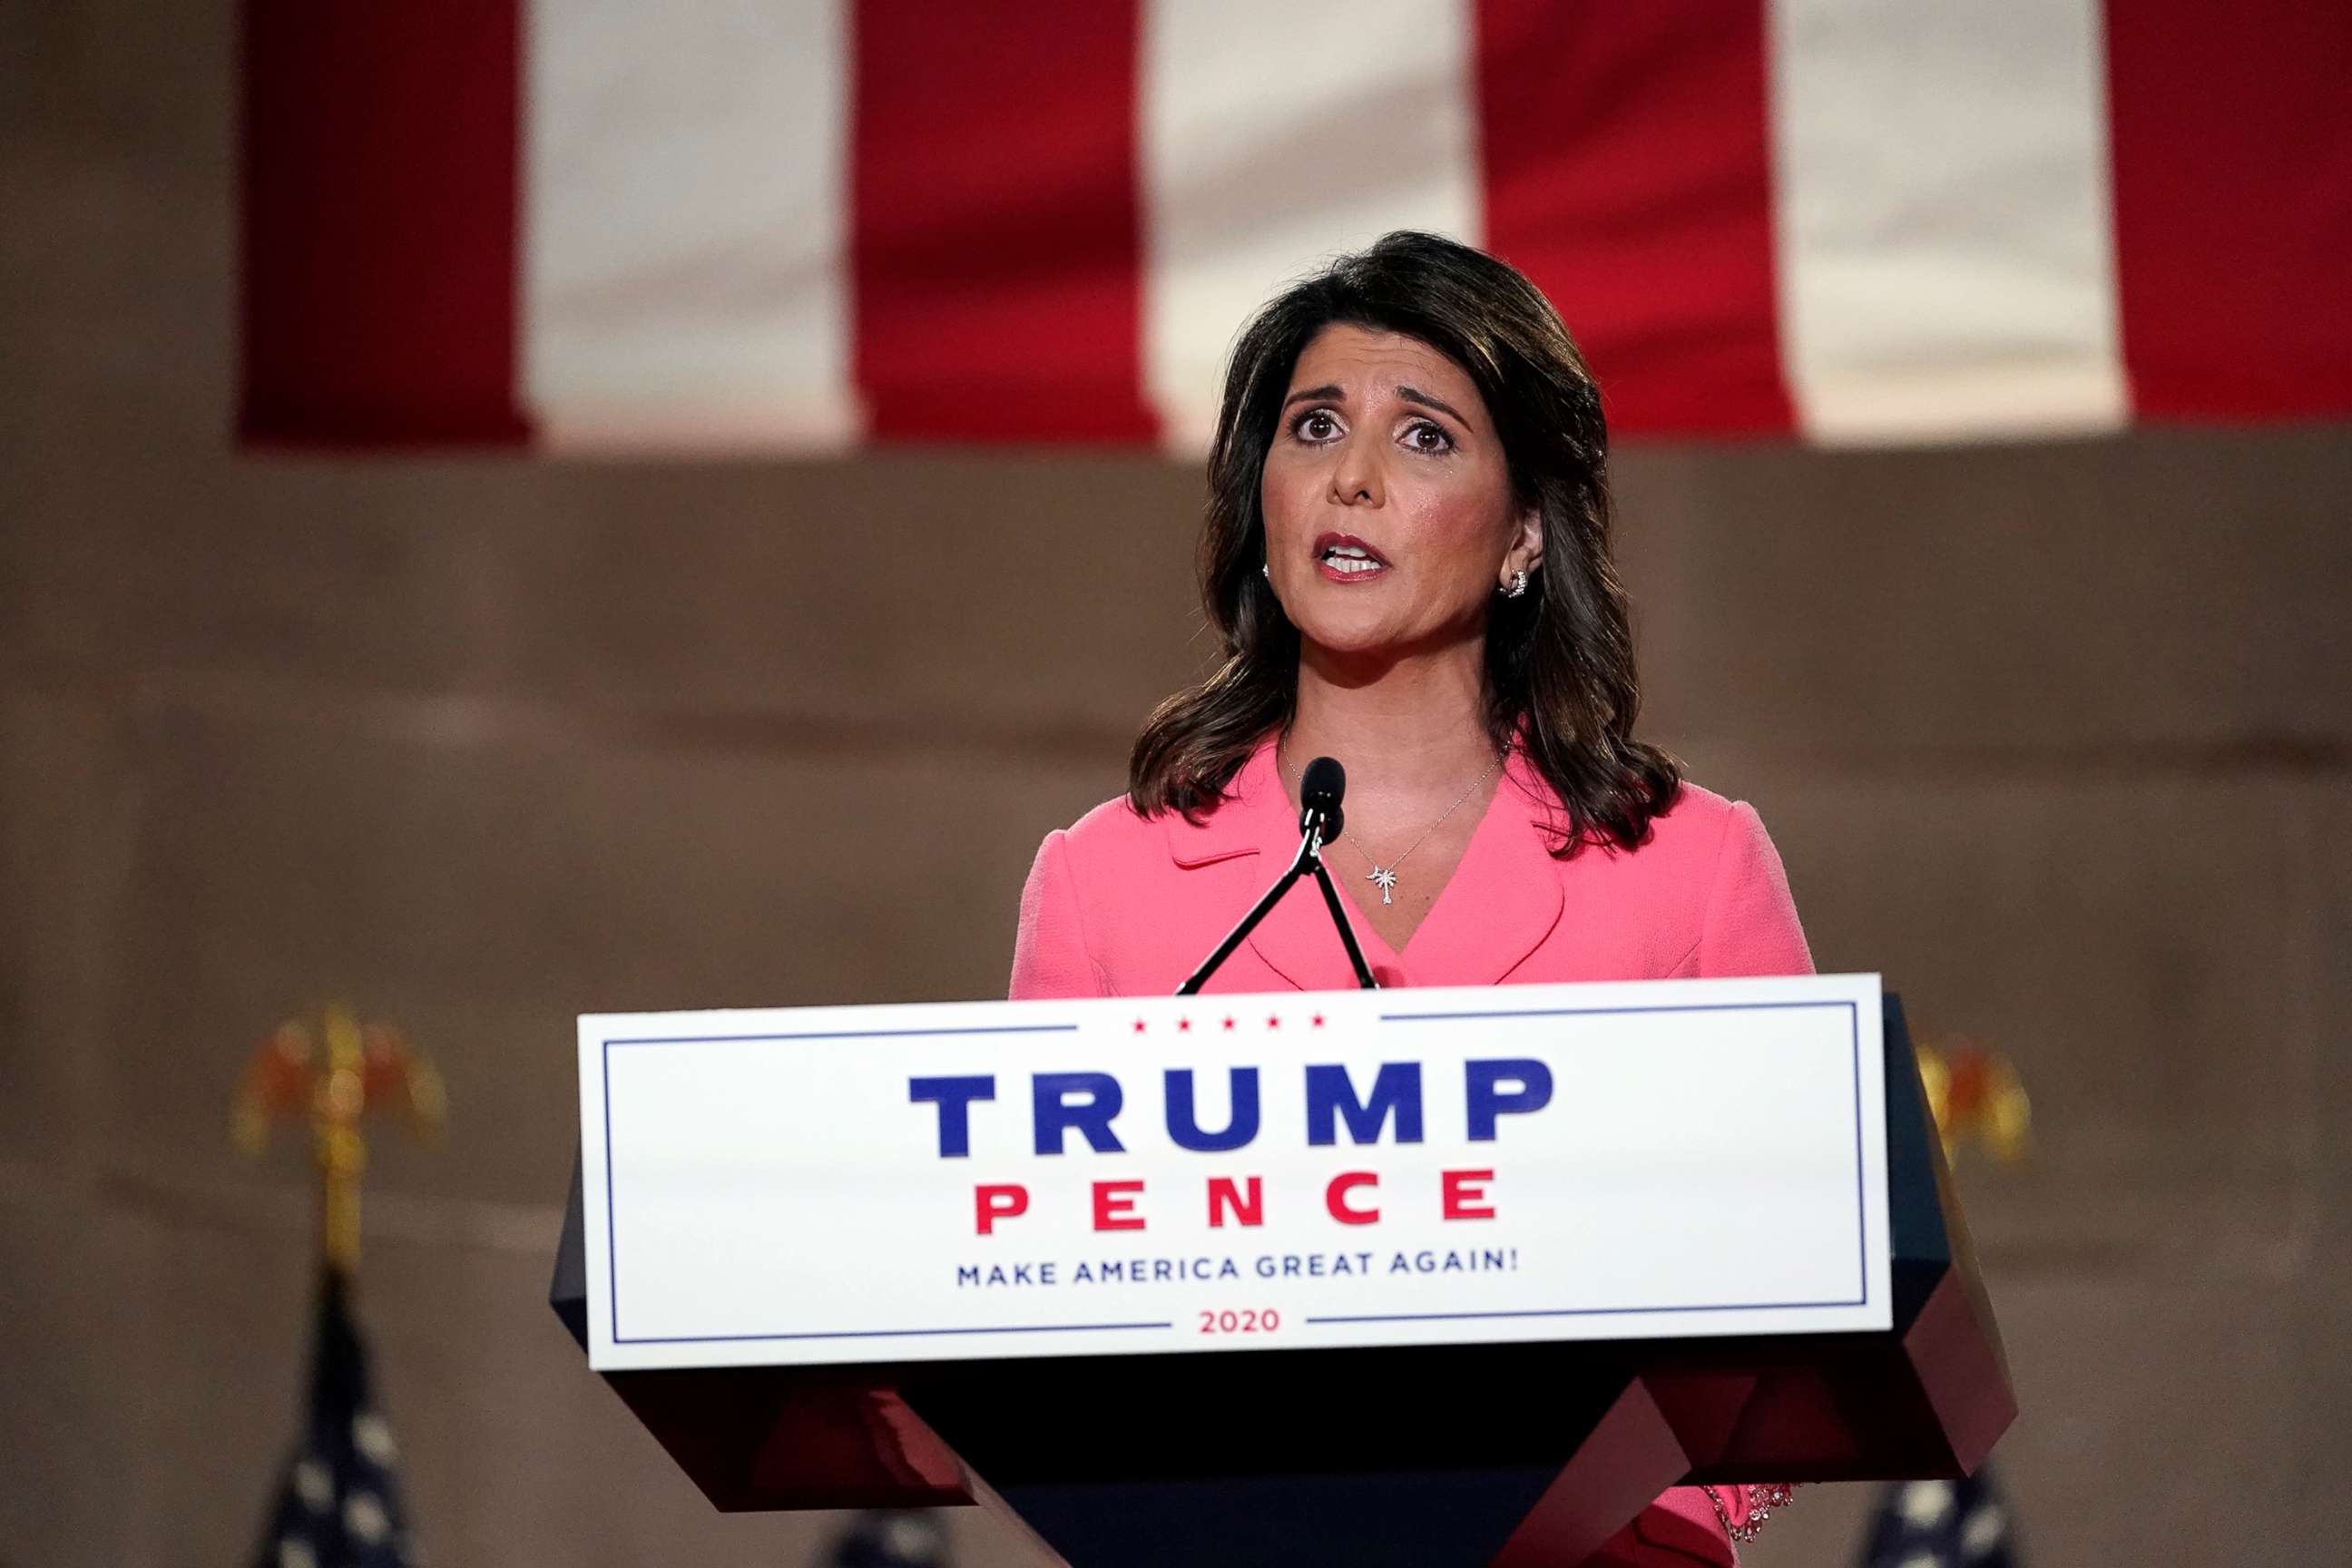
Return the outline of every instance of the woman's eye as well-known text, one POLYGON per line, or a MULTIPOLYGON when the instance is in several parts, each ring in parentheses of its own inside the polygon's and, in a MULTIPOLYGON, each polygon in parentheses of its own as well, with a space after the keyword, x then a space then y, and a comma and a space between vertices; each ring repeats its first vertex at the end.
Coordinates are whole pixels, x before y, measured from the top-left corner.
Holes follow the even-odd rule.
POLYGON ((1406 431, 1405 441, 1410 448, 1418 452, 1435 453, 1451 449, 1454 444, 1451 436, 1439 426, 1424 421, 1416 423, 1406 431))
POLYGON ((1335 419, 1326 411, 1313 410, 1302 416, 1294 426, 1294 435, 1309 441, 1328 440, 1337 434, 1338 426, 1335 419))

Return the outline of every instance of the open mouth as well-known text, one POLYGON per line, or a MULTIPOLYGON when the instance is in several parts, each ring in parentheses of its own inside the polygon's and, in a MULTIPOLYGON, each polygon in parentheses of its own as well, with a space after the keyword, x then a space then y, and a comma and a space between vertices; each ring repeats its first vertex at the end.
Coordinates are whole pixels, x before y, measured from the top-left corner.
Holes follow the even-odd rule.
POLYGON ((1387 572, 1391 563, 1366 542, 1350 535, 1326 532, 1315 542, 1315 559, 1319 574, 1331 580, 1348 583, 1367 582, 1387 572))

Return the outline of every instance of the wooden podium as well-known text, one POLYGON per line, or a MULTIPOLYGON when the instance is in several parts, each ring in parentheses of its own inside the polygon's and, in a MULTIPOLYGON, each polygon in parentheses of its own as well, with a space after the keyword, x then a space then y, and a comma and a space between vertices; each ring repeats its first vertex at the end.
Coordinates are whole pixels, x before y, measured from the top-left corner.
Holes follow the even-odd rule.
MULTIPOLYGON (((604 1373, 614 1391, 720 1510, 978 1505, 1003 1511, 1076 1568, 1175 1568, 1179 1564, 1553 1568, 1583 1561, 1668 1487, 1686 1482, 1796 1482, 1958 1476, 1975 1468, 2017 1413, 2002 1348, 1928 1115, 1898 999, 1883 999, 1887 1241, 1891 1251, 1891 1327, 1880 1331, 1178 1353, 1029 1356, 864 1364, 709 1366, 604 1373)), ((581 1175, 576 1168, 550 1300, 584 1346, 589 1322, 581 1175)))

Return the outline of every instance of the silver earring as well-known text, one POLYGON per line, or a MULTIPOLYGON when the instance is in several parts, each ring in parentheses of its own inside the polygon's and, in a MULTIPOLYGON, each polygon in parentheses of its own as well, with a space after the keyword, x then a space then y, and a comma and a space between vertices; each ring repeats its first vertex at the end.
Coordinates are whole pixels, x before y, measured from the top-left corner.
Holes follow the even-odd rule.
POLYGON ((1528 590, 1528 574, 1524 568, 1514 571, 1512 582, 1509 586, 1499 590, 1502 596, 1512 599, 1521 598, 1528 590))
POLYGON ((1270 563, 1262 561, 1261 571, 1261 575, 1270 582, 1270 563))

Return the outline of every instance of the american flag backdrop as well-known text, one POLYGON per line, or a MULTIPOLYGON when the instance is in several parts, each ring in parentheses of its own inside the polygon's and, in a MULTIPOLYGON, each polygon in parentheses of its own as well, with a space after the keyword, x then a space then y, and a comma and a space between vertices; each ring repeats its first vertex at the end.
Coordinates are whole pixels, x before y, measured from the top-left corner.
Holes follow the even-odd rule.
POLYGON ((1244 315, 1287 277, 1394 226, 1432 228, 1486 245, 1534 277, 1583 342, 1621 434, 1885 443, 2080 435, 2149 421, 2343 417, 2352 406, 2352 4, 2316 0, 1369 0, 1338 7, 1270 0, 247 0, 244 35, 240 430, 248 442, 498 443, 560 449, 808 451, 883 440, 1201 446, 1223 356, 1244 315))

